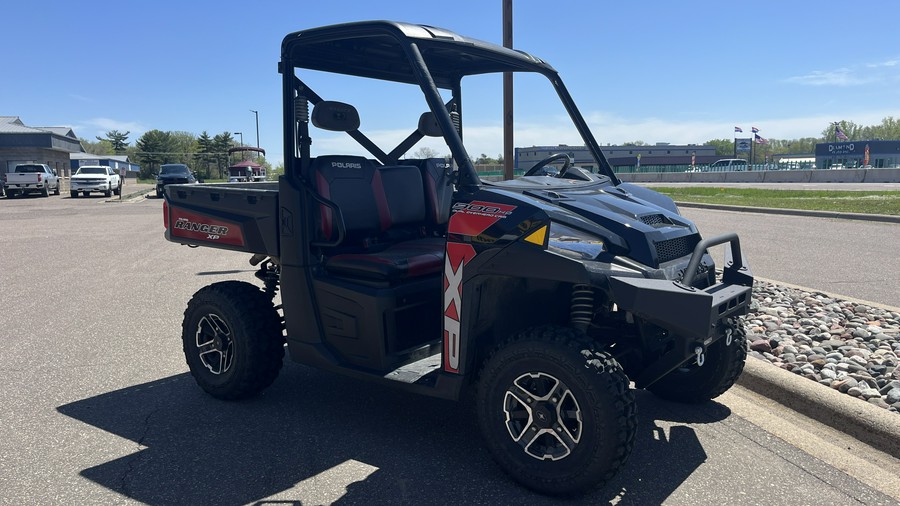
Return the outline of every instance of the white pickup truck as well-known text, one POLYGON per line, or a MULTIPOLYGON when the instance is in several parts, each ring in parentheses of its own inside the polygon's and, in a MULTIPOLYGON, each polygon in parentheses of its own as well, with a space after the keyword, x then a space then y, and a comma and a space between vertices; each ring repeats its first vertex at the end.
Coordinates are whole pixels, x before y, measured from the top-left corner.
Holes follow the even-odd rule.
POLYGON ((7 198, 11 198, 19 195, 31 192, 38 192, 47 198, 52 190, 54 195, 60 195, 60 181, 55 171, 45 164, 21 164, 16 166, 12 172, 5 173, 3 176, 3 185, 7 198))
POLYGON ((111 196, 113 192, 117 195, 121 195, 122 182, 121 178, 117 172, 109 166, 99 165, 85 165, 80 167, 76 173, 71 177, 70 196, 73 198, 77 197, 80 191, 85 198, 92 192, 101 192, 107 197, 111 196))

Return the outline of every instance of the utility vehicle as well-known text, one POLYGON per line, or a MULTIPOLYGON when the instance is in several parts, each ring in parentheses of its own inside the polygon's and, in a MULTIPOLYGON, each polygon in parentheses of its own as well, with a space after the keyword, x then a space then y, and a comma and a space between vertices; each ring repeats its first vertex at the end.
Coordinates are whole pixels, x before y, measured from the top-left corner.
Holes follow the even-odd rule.
POLYGON ((648 189, 619 181, 555 69, 539 58, 429 26, 374 20, 292 32, 283 39, 279 69, 283 82, 285 174, 276 182, 165 186, 165 236, 172 242, 250 252, 262 287, 242 281, 223 281, 201 288, 189 302, 183 318, 183 348, 191 374, 208 394, 226 400, 256 395, 277 377, 286 347, 291 358, 303 364, 446 399, 472 398, 484 442, 503 470, 526 487, 548 494, 578 494, 607 481, 622 467, 632 449, 637 424, 632 383, 667 399, 701 403, 726 391, 741 373, 746 355, 745 333, 739 319, 750 304, 752 277, 735 234, 703 239, 670 199, 648 189), (466 87, 471 107, 464 108, 463 85, 479 76, 507 72, 535 75, 550 86, 571 122, 567 135, 578 135, 597 163, 575 167, 565 150, 530 167, 518 180, 482 182, 464 142, 476 145, 490 129, 466 120, 493 104, 479 99, 486 86, 466 87), (358 107, 336 100, 355 91, 389 109, 388 118, 411 129, 388 147, 363 133, 358 107), (381 93, 390 85, 413 91, 419 102, 387 102, 381 93), (435 149, 411 151, 420 142, 436 142, 450 153, 444 157, 416 157, 435 149), (337 75, 355 79, 355 86, 311 87, 312 78, 328 83, 337 75), (720 244, 725 254, 720 278, 708 249, 720 244), (356 143, 336 143, 343 131, 356 143))

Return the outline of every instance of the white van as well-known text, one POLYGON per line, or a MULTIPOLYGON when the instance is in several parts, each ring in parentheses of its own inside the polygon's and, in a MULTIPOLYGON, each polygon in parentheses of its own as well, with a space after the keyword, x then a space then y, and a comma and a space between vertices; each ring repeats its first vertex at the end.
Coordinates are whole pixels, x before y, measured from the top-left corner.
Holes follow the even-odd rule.
POLYGON ((731 171, 747 171, 747 160, 743 159, 721 159, 711 164, 708 170, 712 172, 731 171))

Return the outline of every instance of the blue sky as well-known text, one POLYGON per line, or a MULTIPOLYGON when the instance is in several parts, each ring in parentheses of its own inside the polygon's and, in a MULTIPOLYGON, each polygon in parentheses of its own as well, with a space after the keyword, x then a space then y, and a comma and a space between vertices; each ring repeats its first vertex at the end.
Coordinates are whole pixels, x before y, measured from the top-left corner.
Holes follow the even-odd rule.
MULTIPOLYGON (((601 144, 631 141, 689 143, 733 137, 733 126, 758 127, 766 138, 818 137, 831 121, 848 120, 864 125, 878 124, 886 116, 900 117, 900 39, 896 32, 900 2, 877 0, 863 3, 770 1, 604 2, 559 0, 514 2, 514 45, 550 62, 561 74, 601 144)), ((254 109, 259 111, 260 143, 274 163, 281 160, 280 79, 276 71, 281 39, 289 32, 327 24, 370 19, 392 19, 440 26, 465 35, 501 44, 501 1, 456 0, 452 2, 404 1, 262 1, 50 2, 8 2, 3 8, 0 115, 20 117, 29 126, 72 126, 79 137, 91 139, 112 129, 131 132, 132 142, 149 129, 218 133, 242 131, 245 144, 256 144, 254 109)), ((365 131, 391 130, 391 104, 375 100, 363 122, 365 131)), ((500 146, 476 143, 470 154, 499 154, 500 146)), ((543 107, 526 110, 527 104, 517 105, 517 118, 541 114, 543 107)), ((466 120, 494 126, 499 118, 477 118, 471 111, 466 120)), ((529 136, 523 144, 555 144, 529 136)))

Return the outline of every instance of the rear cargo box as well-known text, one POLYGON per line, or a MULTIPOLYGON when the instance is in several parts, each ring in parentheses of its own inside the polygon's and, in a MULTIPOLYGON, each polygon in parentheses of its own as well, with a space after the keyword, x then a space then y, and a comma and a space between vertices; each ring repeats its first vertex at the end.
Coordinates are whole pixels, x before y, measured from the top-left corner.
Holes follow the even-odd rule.
POLYGON ((166 185, 165 205, 166 239, 183 244, 204 246, 278 256, 278 182, 260 182, 256 183, 238 183, 166 185))

